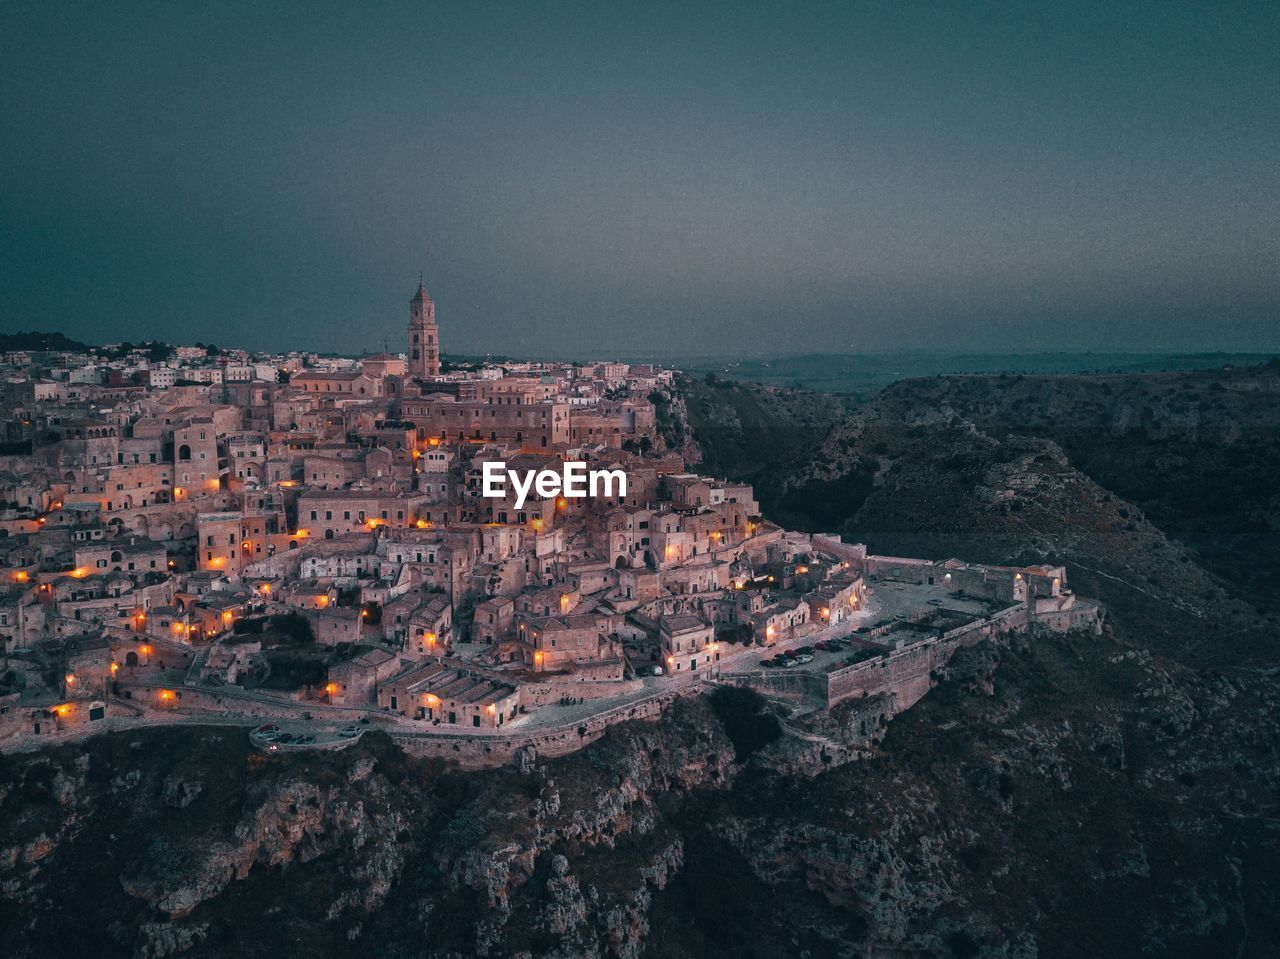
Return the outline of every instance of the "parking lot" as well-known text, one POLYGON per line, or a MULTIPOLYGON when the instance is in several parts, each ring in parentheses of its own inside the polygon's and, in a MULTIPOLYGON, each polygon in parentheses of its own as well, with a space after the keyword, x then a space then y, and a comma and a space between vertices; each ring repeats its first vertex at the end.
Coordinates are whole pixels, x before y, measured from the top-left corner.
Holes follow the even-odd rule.
POLYGON ((749 648, 726 661, 720 670, 724 674, 755 671, 760 668, 828 672, 881 656, 892 649, 901 648, 932 638, 940 630, 953 628, 995 612, 992 604, 985 600, 951 594, 944 585, 921 585, 877 581, 869 591, 867 606, 845 622, 763 648, 749 648))

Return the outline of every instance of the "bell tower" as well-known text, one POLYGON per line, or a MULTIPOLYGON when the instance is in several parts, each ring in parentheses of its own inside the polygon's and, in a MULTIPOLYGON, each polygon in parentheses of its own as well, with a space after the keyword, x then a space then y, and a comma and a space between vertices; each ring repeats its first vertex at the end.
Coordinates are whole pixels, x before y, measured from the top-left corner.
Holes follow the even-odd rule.
POLYGON ((410 302, 410 316, 408 328, 408 357, 407 370, 409 375, 428 378, 440 376, 440 357, 439 332, 435 317, 435 306, 428 294, 421 276, 418 288, 410 302))

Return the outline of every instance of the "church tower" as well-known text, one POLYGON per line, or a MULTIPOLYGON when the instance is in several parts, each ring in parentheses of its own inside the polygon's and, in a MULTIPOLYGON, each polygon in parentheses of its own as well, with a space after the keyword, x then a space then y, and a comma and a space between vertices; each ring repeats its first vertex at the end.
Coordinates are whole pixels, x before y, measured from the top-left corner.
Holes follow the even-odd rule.
POLYGON ((409 376, 436 377, 440 375, 439 331, 435 320, 435 305, 430 298, 420 277, 419 287, 410 302, 410 317, 408 329, 408 356, 407 371, 409 376))

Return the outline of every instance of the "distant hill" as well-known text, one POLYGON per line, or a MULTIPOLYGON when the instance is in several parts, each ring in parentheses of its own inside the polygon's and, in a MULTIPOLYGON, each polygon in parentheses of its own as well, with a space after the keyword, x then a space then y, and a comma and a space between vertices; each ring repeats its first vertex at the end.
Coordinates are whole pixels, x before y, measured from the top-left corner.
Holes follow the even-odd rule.
POLYGON ((120 358, 136 350, 145 350, 151 362, 162 362, 173 355, 174 347, 162 341, 150 340, 134 343, 127 341, 107 347, 90 345, 70 338, 59 332, 39 332, 34 331, 0 335, 0 352, 17 351, 35 351, 70 352, 92 354, 110 358, 120 358))
POLYGON ((1214 352, 1210 353, 982 353, 958 354, 909 351, 896 353, 862 354, 824 354, 753 358, 692 358, 676 366, 692 373, 714 372, 723 377, 776 385, 864 396, 900 380, 941 375, 963 375, 997 373, 1040 375, 1060 373, 1183 371, 1253 365, 1266 362, 1272 354, 1214 352))
POLYGON ((54 351, 92 353, 95 348, 82 342, 69 338, 60 332, 42 332, 32 331, 7 334, 0 334, 0 351, 54 351))

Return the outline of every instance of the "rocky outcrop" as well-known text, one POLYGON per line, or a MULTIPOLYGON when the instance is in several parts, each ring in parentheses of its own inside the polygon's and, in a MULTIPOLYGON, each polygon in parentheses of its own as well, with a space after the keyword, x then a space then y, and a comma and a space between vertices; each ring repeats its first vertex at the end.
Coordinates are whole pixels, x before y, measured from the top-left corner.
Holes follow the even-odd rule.
MULTIPOLYGON (((338 787, 323 789, 311 782, 292 780, 276 784, 262 795, 253 797, 254 812, 236 824, 230 835, 203 837, 198 841, 157 836, 148 842, 134 868, 120 877, 123 889, 173 917, 185 916, 202 903, 220 893, 231 881, 246 878, 254 866, 285 867, 295 862, 306 863, 341 848, 349 860, 347 874, 356 884, 328 906, 327 917, 336 918, 348 907, 367 913, 379 906, 404 860, 395 839, 406 823, 403 813, 388 806, 385 781, 365 775, 356 781, 366 786, 363 796, 351 797, 338 787), (373 814, 366 806, 366 800, 379 807, 379 814, 373 814)), ((164 795, 173 794, 172 779, 165 779, 164 795)))

